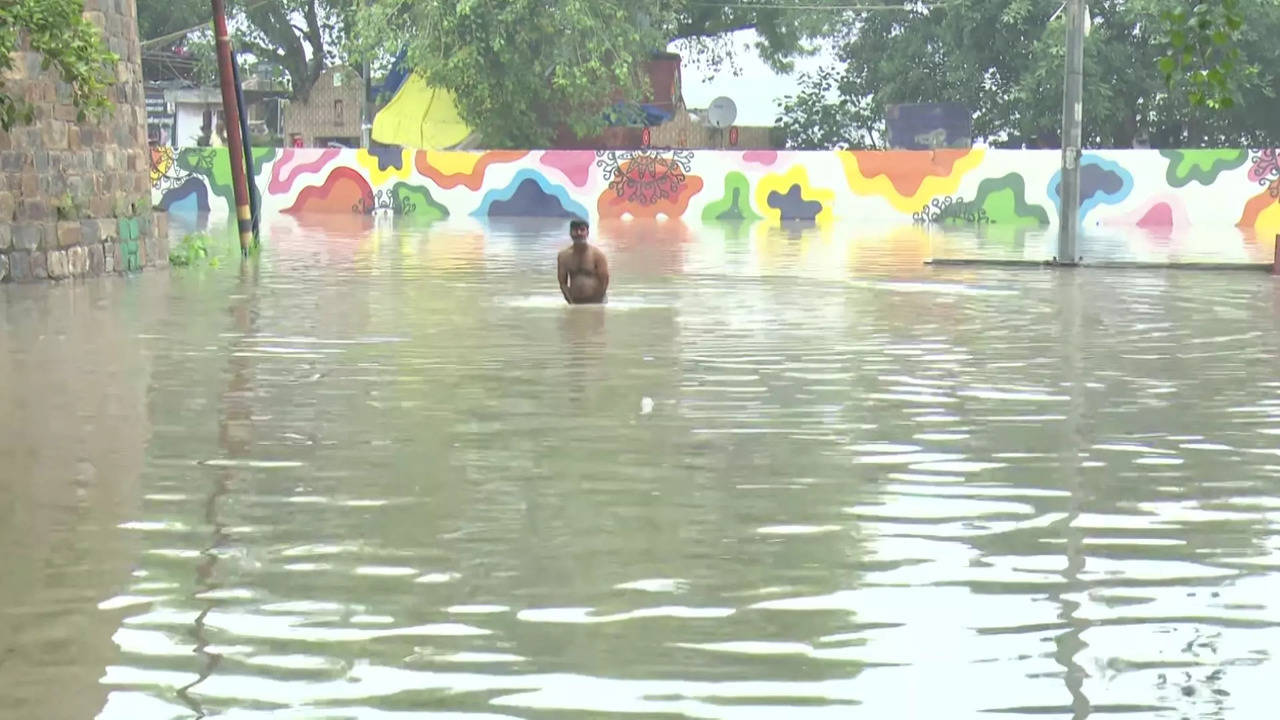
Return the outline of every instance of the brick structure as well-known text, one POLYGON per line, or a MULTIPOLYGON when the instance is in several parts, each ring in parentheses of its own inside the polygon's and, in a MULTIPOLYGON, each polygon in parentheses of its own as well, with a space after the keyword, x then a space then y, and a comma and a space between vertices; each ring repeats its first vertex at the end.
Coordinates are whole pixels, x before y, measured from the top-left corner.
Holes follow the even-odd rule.
POLYGON ((58 80, 55 70, 41 72, 42 55, 22 47, 5 82, 6 91, 36 106, 36 122, 0 135, 0 281, 29 281, 98 275, 167 264, 168 248, 163 214, 151 213, 150 155, 146 139, 146 121, 135 0, 85 0, 85 16, 102 29, 109 48, 121 58, 116 69, 119 82, 109 90, 116 108, 98 123, 76 123, 76 109, 69 103, 69 89, 58 80))
POLYGON ((286 145, 297 137, 306 146, 324 146, 333 141, 349 147, 359 147, 361 139, 361 116, 363 96, 363 83, 359 73, 347 67, 339 66, 325 70, 313 86, 306 100, 293 100, 286 107, 284 120, 286 145))

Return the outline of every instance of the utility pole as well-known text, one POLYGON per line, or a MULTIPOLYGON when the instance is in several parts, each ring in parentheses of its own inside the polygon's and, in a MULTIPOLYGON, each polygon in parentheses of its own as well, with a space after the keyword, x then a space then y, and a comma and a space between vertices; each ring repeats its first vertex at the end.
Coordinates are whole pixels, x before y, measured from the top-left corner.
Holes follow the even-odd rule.
POLYGON ((1080 193, 1080 166, 1082 139, 1082 109, 1085 18, 1084 0, 1065 0, 1066 48, 1062 125, 1062 164, 1059 183, 1060 203, 1059 234, 1057 259, 1060 264, 1075 265, 1078 259, 1078 248, 1080 193))
POLYGON ((226 133, 242 256, 248 256, 253 240, 252 217, 245 168, 245 157, 240 125, 236 89, 225 13, 224 0, 211 0, 223 109, 224 126, 226 133))
POLYGON ((365 60, 362 66, 361 128, 361 147, 368 149, 371 144, 371 125, 372 121, 370 103, 371 82, 369 61, 365 60))

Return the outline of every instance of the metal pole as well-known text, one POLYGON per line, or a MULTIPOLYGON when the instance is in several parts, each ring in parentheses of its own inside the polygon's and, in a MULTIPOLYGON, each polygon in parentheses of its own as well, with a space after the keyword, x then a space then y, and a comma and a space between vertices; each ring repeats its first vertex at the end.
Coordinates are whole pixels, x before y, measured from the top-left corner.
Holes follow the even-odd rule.
POLYGON ((1060 217, 1057 261, 1061 264, 1076 265, 1078 258, 1078 248, 1080 192, 1080 164, 1082 140, 1082 112, 1085 11, 1082 0, 1066 0, 1066 50, 1062 126, 1062 163, 1060 185, 1060 217))
POLYGON ((244 161, 244 149, 240 130, 238 106, 231 62, 230 46, 225 13, 224 0, 211 0, 220 81, 223 104, 224 126, 226 130, 234 196, 236 205, 238 230, 242 254, 247 257, 253 241, 252 223, 244 161))
POLYGON ((231 64, 235 86, 238 111, 238 117, 243 144, 246 173, 246 182, 250 204, 253 239, 254 244, 258 244, 260 233, 260 218, 261 202, 254 175, 254 165, 252 159, 252 139, 250 133, 247 108, 247 104, 244 99, 243 86, 240 76, 238 59, 234 50, 231 54, 231 64))
POLYGON ((371 118, 369 97, 370 91, 370 68, 369 63, 365 61, 362 67, 362 87, 361 110, 361 137, 362 147, 369 148, 371 144, 371 118))

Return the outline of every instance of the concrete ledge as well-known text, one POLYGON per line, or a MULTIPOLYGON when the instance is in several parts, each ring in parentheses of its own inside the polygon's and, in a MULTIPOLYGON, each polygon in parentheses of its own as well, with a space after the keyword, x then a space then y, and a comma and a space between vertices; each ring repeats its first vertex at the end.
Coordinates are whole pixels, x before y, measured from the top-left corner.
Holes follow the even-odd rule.
POLYGON ((1273 267, 1271 263, 1251 263, 1201 262, 1197 261, 1183 262, 1106 261, 1085 261, 1078 264, 1065 264, 1050 260, 1039 261, 1033 260, 966 258, 935 258, 924 261, 924 265, 941 267, 950 266, 959 267, 974 266, 1026 268, 1081 268, 1114 269, 1171 270, 1249 271, 1270 271, 1273 267))

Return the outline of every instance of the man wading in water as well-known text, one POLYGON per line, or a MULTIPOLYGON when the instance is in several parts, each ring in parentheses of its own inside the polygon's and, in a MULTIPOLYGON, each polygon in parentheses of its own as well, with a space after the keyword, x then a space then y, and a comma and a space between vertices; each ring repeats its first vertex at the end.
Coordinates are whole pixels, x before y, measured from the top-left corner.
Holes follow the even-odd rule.
POLYGON ((585 220, 576 219, 571 221, 569 227, 572 246, 561 251, 558 256, 557 271, 560 288, 566 301, 571 304, 591 304, 603 302, 609 283, 609 273, 607 261, 602 251, 587 242, 589 226, 585 220))

